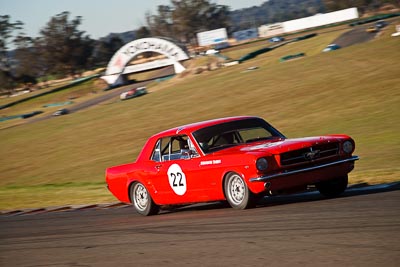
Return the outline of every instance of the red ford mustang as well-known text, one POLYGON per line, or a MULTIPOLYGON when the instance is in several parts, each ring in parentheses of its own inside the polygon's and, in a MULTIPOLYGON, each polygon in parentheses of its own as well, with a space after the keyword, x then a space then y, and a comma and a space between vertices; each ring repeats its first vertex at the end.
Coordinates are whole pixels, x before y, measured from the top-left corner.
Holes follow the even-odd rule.
POLYGON ((164 131, 149 138, 135 162, 106 169, 106 179, 109 189, 120 201, 133 204, 137 212, 143 215, 152 215, 158 213, 160 205, 174 205, 225 200, 235 209, 246 209, 254 206, 258 198, 263 196, 297 192, 305 190, 310 185, 315 185, 320 193, 328 197, 334 197, 343 193, 347 186, 349 173, 354 167, 354 162, 359 158, 352 155, 355 147, 354 141, 348 135, 332 135, 292 139, 288 139, 260 117, 238 117, 224 118, 191 124, 164 131))

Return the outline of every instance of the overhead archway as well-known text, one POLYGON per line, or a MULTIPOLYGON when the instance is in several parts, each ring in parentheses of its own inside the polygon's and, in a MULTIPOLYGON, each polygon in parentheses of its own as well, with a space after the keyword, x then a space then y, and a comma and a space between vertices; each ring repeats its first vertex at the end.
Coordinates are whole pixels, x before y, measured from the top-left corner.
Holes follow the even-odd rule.
MULTIPOLYGON (((141 39, 135 40, 125 45, 118 50, 111 59, 108 65, 104 76, 100 77, 103 79, 110 85, 114 86, 119 85, 124 83, 123 75, 124 75, 127 65, 133 58, 140 54, 147 52, 152 52, 161 54, 168 58, 168 60, 162 62, 158 65, 153 63, 153 64, 146 66, 145 65, 139 70, 143 72, 143 68, 152 69, 163 66, 160 64, 169 65, 174 65, 175 71, 177 73, 182 73, 185 69, 180 62, 181 61, 189 59, 188 54, 180 47, 176 44, 168 40, 160 38, 143 38, 141 39)), ((129 72, 135 72, 134 70, 129 72)))

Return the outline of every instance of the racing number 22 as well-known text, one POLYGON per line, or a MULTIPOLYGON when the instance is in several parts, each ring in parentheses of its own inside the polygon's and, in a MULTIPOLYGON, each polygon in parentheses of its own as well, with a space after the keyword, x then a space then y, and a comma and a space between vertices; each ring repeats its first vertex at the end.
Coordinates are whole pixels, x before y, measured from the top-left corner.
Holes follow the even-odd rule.
POLYGON ((187 187, 186 175, 178 164, 172 164, 168 169, 168 177, 169 183, 173 191, 178 195, 183 195, 186 193, 187 187))
POLYGON ((171 184, 175 187, 182 186, 184 186, 183 182, 182 181, 182 177, 183 179, 182 173, 178 172, 176 174, 174 173, 170 173, 171 178, 173 179, 173 183, 171 184))

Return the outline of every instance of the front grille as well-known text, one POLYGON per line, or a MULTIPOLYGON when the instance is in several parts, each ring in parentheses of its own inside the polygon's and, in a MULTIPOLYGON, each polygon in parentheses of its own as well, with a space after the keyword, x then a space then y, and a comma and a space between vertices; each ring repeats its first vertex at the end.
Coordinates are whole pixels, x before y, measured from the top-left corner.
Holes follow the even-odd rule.
POLYGON ((320 144, 305 148, 297 150, 286 152, 280 155, 281 166, 284 166, 309 162, 322 159, 333 156, 337 155, 339 152, 339 143, 328 143, 324 144, 320 144))

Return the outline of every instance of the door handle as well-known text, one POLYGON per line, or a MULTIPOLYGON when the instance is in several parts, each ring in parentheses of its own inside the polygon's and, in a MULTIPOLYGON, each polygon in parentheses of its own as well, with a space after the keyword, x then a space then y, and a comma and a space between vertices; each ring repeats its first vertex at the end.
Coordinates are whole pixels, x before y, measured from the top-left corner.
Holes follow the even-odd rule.
POLYGON ((161 165, 157 165, 154 167, 158 170, 163 166, 161 165))

